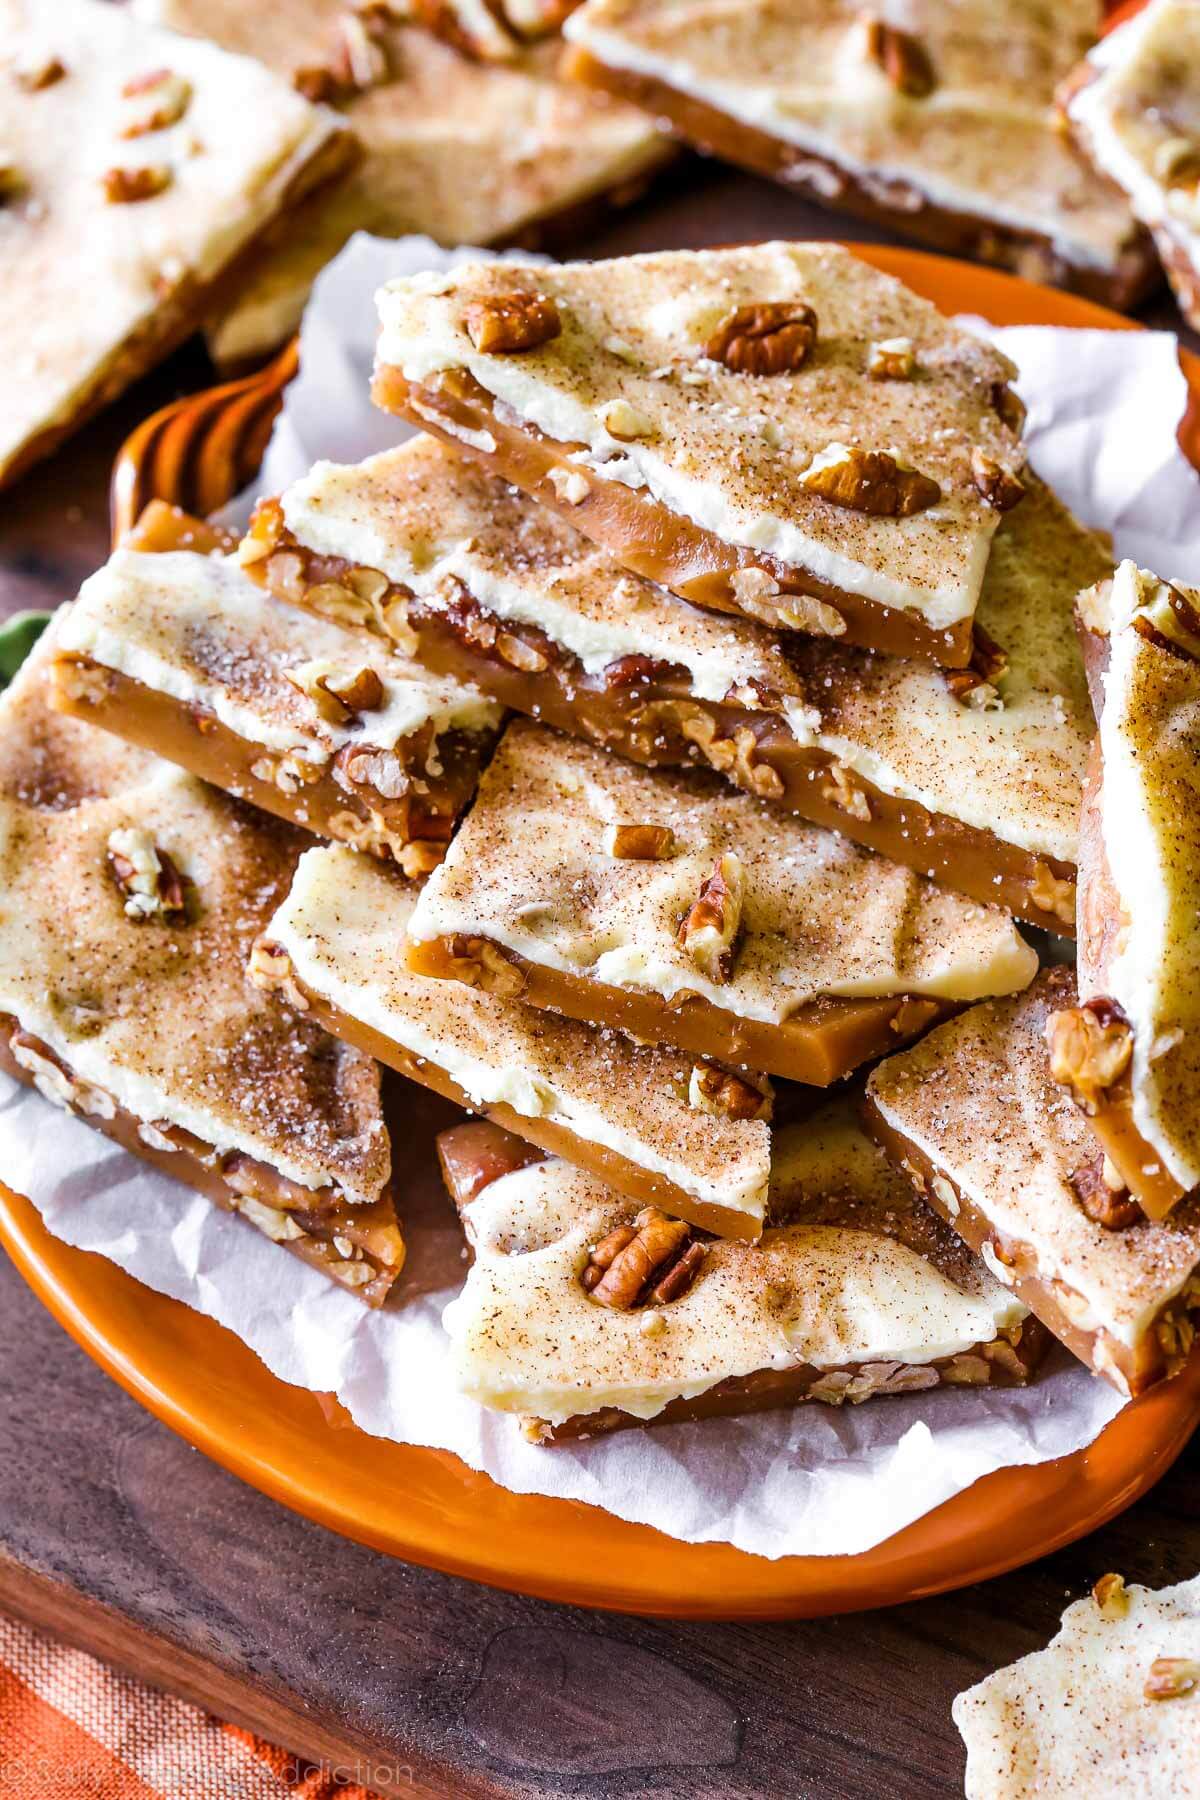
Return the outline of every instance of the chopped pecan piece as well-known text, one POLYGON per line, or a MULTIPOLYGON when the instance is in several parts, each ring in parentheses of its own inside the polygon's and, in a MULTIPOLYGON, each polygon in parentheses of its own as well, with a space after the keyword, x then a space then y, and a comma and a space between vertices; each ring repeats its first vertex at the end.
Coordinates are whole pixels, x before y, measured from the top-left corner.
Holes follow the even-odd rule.
POLYGON ((691 1070, 688 1099, 691 1107, 711 1115, 726 1117, 740 1122, 772 1118, 773 1093, 769 1082, 764 1076, 761 1087, 730 1071, 710 1063, 696 1063, 691 1070))
POLYGON ((60 57, 48 50, 33 48, 22 55, 13 67, 13 79, 20 88, 27 92, 39 92, 55 84, 65 76, 66 68, 60 57))
POLYGON ((374 15, 363 11, 342 13, 336 22, 336 45, 333 69, 335 78, 344 91, 351 93, 368 91, 387 82, 390 73, 387 52, 377 33, 377 21, 374 15))
POLYGON ((977 709, 994 710, 1003 704, 996 685, 1008 671, 1008 655, 977 622, 974 627, 974 641, 971 659, 967 669, 944 671, 945 684, 954 698, 977 709))
POLYGON ((913 469, 902 466, 890 452, 874 452, 834 442, 815 458, 801 479, 804 486, 832 504, 875 516, 906 517, 926 509, 941 500, 941 488, 935 480, 913 469))
POLYGON ((607 854, 615 859, 656 861, 668 859, 674 853, 675 841, 673 830, 667 826, 614 824, 607 827, 604 836, 604 849, 607 854))
POLYGON ((680 925, 677 942, 706 977, 714 983, 726 983, 732 972, 736 942, 741 928, 746 885, 743 867, 736 853, 726 852, 719 857, 712 873, 701 886, 699 895, 680 925))
POLYGON ((873 342, 868 356, 867 373, 870 380, 908 380, 913 377, 916 366, 912 340, 906 336, 873 342))
POLYGON ((303 98, 316 105, 333 103, 340 98, 339 85, 333 69, 325 64, 301 65, 293 70, 291 78, 293 87, 303 98))
POLYGON ((299 987, 289 955, 282 946, 264 937, 259 937, 253 945, 247 968, 248 977, 252 984, 261 990, 278 992, 297 1011, 309 1011, 310 1005, 308 998, 299 987))
POLYGON ((920 41, 912 34, 886 24, 877 18, 869 17, 866 23, 866 51, 868 58, 882 70, 890 83, 898 92, 915 99, 926 98, 936 88, 937 82, 930 58, 920 41))
POLYGON ((1040 910, 1056 917, 1069 926, 1076 922, 1076 884, 1071 880, 1055 875, 1046 863, 1038 863, 1035 869, 1035 875, 1028 891, 1030 903, 1040 910))
POLYGON ((654 421, 621 397, 610 402, 603 410, 602 422, 606 431, 619 442, 629 442, 655 435, 654 421))
POLYGON ((110 204, 135 204, 151 200, 166 191, 174 180, 171 169, 165 165, 143 165, 134 167, 112 167, 103 175, 102 184, 106 201, 110 204))
POLYGON ((1020 435, 1024 426, 1026 415, 1026 407, 1014 390, 1005 383, 998 382, 993 384, 991 391, 991 404, 998 415, 1014 434, 1020 435))
POLYGON ((661 1305, 679 1297, 691 1285, 705 1252, 704 1244, 692 1238, 690 1226, 665 1214, 654 1206, 641 1210, 630 1225, 618 1226, 594 1247, 580 1280, 595 1302, 619 1310, 630 1310, 639 1304, 661 1305))
POLYGON ((869 799, 850 770, 836 761, 829 764, 827 772, 830 779, 821 789, 821 798, 849 816, 867 823, 872 817, 869 799))
POLYGON ((549 667, 549 658, 540 650, 515 633, 500 630, 497 635, 495 643, 496 654, 512 667, 527 673, 542 673, 549 667))
POLYGON ((25 192, 27 184, 25 176, 20 167, 6 150, 0 147, 0 205, 4 205, 21 197, 25 192))
POLYGON ((1130 1062, 1133 1044, 1132 1029, 1120 1008, 1107 1000, 1092 1000, 1078 1007, 1051 1013, 1044 1029, 1051 1056, 1051 1071, 1054 1081, 1069 1087, 1084 1113, 1094 1114, 1104 1093, 1123 1075, 1130 1062))
POLYGON ((468 304, 465 314, 465 328, 476 350, 490 354, 519 352, 539 347, 561 335, 561 321, 555 301, 549 296, 518 292, 473 300, 468 304))
POLYGON ((186 918, 186 898, 183 879, 169 855, 158 847, 150 833, 140 828, 118 828, 110 834, 107 847, 111 871, 124 897, 126 915, 137 922, 157 916, 168 922, 180 922, 186 918))
POLYGON ((1152 1662, 1143 1690, 1146 1698, 1159 1701, 1185 1696, 1193 1691, 1200 1680, 1200 1662, 1188 1657, 1158 1657, 1152 1662))
POLYGON ((193 91, 189 81, 169 69, 163 68, 146 73, 127 82, 122 90, 123 97, 131 104, 126 108, 120 136, 126 139, 135 138, 165 129, 179 121, 185 114, 191 101, 193 91))
POLYGON ((1200 660, 1200 614, 1189 599, 1173 585, 1144 574, 1139 574, 1139 603, 1132 619, 1133 627, 1142 637, 1175 655, 1190 660, 1200 660))
POLYGON ((1124 1230, 1144 1218, 1143 1210, 1105 1157, 1098 1155, 1088 1163, 1073 1172, 1068 1179, 1086 1214, 1106 1230, 1124 1230))
POLYGON ((315 660, 283 672, 287 681, 310 700, 328 723, 343 724, 365 711, 378 710, 384 704, 384 686, 377 672, 365 665, 355 670, 340 668, 326 662, 315 660))
POLYGON ((1182 136, 1171 136, 1157 146, 1153 158, 1154 174, 1165 186, 1195 188, 1200 182, 1200 144, 1193 139, 1182 136))
POLYGON ((448 948, 455 963, 455 977, 467 984, 506 998, 513 998, 524 990, 526 982, 523 972, 498 946, 483 938, 464 934, 454 934, 449 940, 448 948))
POLYGON ((1103 1617, 1114 1619, 1124 1617, 1128 1610, 1129 1600, 1128 1592, 1123 1577, 1115 1573, 1106 1573, 1099 1578, 1093 1586, 1092 1594, 1103 1617))
POLYGON ((1024 497, 1025 487, 1018 477, 976 446, 972 449, 971 464, 972 481, 977 490, 987 503, 1000 513, 1008 512, 1024 497))
POLYGON ((721 322, 704 345, 704 356, 738 373, 760 376, 774 375, 797 370, 804 364, 816 340, 818 321, 812 306, 797 302, 743 304, 732 310, 721 322))

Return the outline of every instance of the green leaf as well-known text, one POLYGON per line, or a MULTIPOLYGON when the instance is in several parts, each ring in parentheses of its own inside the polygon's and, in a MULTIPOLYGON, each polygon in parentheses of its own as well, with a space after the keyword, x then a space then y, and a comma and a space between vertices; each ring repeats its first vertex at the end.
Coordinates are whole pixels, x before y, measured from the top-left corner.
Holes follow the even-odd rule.
POLYGON ((7 685, 15 676, 28 655, 42 634, 51 617, 50 612, 28 610, 15 613, 0 628, 0 686, 7 685))

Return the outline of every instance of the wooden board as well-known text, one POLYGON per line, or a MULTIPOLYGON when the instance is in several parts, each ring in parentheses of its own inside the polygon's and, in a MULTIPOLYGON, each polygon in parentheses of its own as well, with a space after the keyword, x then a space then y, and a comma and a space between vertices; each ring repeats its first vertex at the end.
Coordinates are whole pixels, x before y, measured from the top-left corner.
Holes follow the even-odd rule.
MULTIPOLYGON (((949 1715, 953 1694, 989 1669, 1046 1642, 1064 1606, 1109 1567, 1159 1586, 1200 1569, 1200 1450, 1194 1445, 1149 1498, 1098 1536, 1026 1570, 956 1595, 879 1614, 789 1626, 671 1624, 612 1618, 491 1592, 377 1556, 306 1523, 217 1469, 146 1415, 69 1341, 3 1260, 0 1267, 0 1605, 150 1680, 395 1796, 803 1796, 805 1800, 912 1800, 961 1794, 963 1754, 949 1715)), ((196 350, 184 353, 0 502, 0 614, 66 599, 107 551, 107 470, 123 436, 157 405, 212 378, 196 350)), ((590 253, 758 237, 835 235, 837 222, 767 185, 711 170, 671 197, 617 222, 590 253)), ((1164 303, 1153 322, 1175 319, 1164 303)))

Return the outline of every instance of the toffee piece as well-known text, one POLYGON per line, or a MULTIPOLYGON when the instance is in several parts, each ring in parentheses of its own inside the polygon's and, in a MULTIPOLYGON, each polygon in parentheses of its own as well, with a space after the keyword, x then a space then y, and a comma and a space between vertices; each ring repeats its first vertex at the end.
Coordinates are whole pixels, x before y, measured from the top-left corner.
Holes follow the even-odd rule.
POLYGON ((863 1134, 844 1100, 777 1132, 771 1187, 771 1222, 756 1245, 712 1240, 654 1209, 639 1211, 592 1175, 556 1159, 531 1163, 520 1141, 484 1122, 452 1128, 438 1139, 443 1168, 474 1256, 466 1285, 444 1314, 458 1386, 483 1406, 516 1415, 531 1442, 551 1444, 627 1427, 750 1412, 815 1400, 835 1405, 947 1386, 1009 1385, 1030 1379, 1047 1339, 1042 1329, 918 1198, 863 1134))
POLYGON ((1103 39, 1062 87, 1062 102, 1074 138, 1100 174, 1124 191, 1135 216, 1149 229, 1178 302, 1190 325, 1200 330, 1200 13, 1190 0, 1153 0, 1103 39))
POLYGON ((1161 1222, 1114 1211, 1092 1125, 1055 1083, 1045 1036, 1048 1017, 1076 1003, 1074 972, 1062 967, 1045 971, 1021 997, 987 1002, 938 1027, 914 1047, 879 1064, 867 1084, 868 1127, 925 1196, 991 1268, 1074 1353, 1124 1393, 1138 1393, 1179 1368, 1192 1346, 1200 1300, 1200 1202, 1188 1200, 1161 1222))
POLYGON ((633 202, 678 152, 642 111, 556 79, 561 46, 545 13, 515 34, 498 26, 483 0, 472 9, 490 23, 504 56, 484 60, 400 19, 401 8, 351 8, 342 0, 273 0, 267 9, 237 0, 131 0, 138 13, 260 60, 307 92, 327 89, 364 150, 361 163, 347 179, 292 211, 222 300, 205 327, 209 349, 218 365, 239 367, 267 354, 297 331, 314 278, 359 229, 383 236, 426 235, 443 245, 519 243, 527 250, 562 245, 610 211, 633 202))
POLYGON ((479 263, 394 281, 381 290, 374 397, 569 517, 624 565, 699 604, 784 628, 960 668, 971 661, 973 619, 995 526, 1022 497, 1019 406, 1006 386, 1016 372, 1006 357, 945 319, 933 306, 837 246, 774 242, 739 249, 663 253, 557 266, 479 263), (912 379, 875 381, 869 370, 876 345, 899 338, 912 344, 912 379))
POLYGON ((763 1076, 720 1070, 686 1055, 534 1009, 516 999, 413 973, 406 968, 406 932, 418 891, 376 861, 337 847, 303 856, 290 893, 269 923, 251 963, 251 977, 262 987, 275 989, 337 1035, 411 1078, 600 1177, 638 1205, 651 1205, 722 1235, 755 1238, 762 1230, 770 1168, 771 1086, 763 1076))
POLYGON ((948 674, 921 663, 877 656, 699 609, 626 570, 570 525, 487 471, 425 436, 355 466, 324 463, 258 511, 244 552, 251 575, 302 604, 386 633, 386 620, 347 585, 350 570, 373 570, 387 577, 389 599, 408 600, 387 615, 414 634, 425 666, 473 682, 504 704, 643 764, 712 766, 732 781, 959 890, 1058 932, 1073 932, 1080 797, 1094 725, 1072 615, 1077 591, 1111 573, 1111 557, 1039 481, 1026 475, 1027 496, 996 533, 976 615, 977 638, 993 647, 971 670, 948 674))
POLYGON ((354 155, 352 139, 334 113, 312 105, 257 61, 145 24, 102 0, 56 0, 50 5, 0 0, 0 238, 6 275, 0 291, 0 347, 5 369, 5 404, 0 429, 0 482, 12 481, 195 330, 211 306, 216 288, 280 215, 312 188, 342 172, 354 155))
MULTIPOLYGON (((232 557, 170 546, 195 540, 202 525, 158 506, 145 517, 133 541, 153 548, 122 547, 84 586, 58 635, 51 690, 56 706, 185 766, 192 773, 323 836, 393 859, 411 876, 425 874, 439 860, 499 730, 502 709, 471 686, 433 674, 357 628, 310 616, 261 591, 232 557)), ((377 576, 363 585, 377 597, 387 585, 377 576)))
POLYGON ((1195 1793, 1200 1739, 1200 1576, 1155 1591, 1111 1573, 1100 1576, 1090 1596, 1070 1604, 1050 1645, 988 1676, 956 1698, 952 1715, 967 1748, 966 1800, 1024 1800, 1032 1794, 1076 1800, 1187 1800, 1195 1793))
POLYGON ((511 724, 481 782, 476 802, 408 921, 409 968, 501 993, 645 1040, 671 1043, 716 1062, 747 1065, 799 1081, 827 1085, 965 1002, 1022 988, 1034 978, 1038 958, 1004 913, 955 896, 823 829, 777 813, 768 803, 730 791, 715 776, 644 770, 526 720, 511 724))
POLYGON ((1048 1026, 1053 1068, 1088 1117, 1107 1158, 1113 1187, 1126 1190, 1149 1216, 1162 1219, 1200 1182, 1200 591, 1170 584, 1126 560, 1112 579, 1080 595, 1079 622, 1097 701, 1099 734, 1085 795, 1079 893, 1079 1006, 1052 1016, 1048 1026))
POLYGON ((246 982, 243 969, 254 939, 286 892, 305 836, 236 802, 171 765, 49 710, 46 693, 58 624, 54 625, 0 702, 0 853, 5 901, 0 917, 0 1066, 130 1151, 244 1219, 371 1305, 381 1305, 405 1258, 391 1191, 391 1157, 374 1061, 334 1040, 296 1008, 273 1006, 246 982))
POLYGON ((1022 0, 967 0, 967 4, 886 4, 865 11, 851 0, 591 0, 567 25, 569 73, 586 84, 642 105, 687 143, 771 178, 833 210, 881 224, 951 254, 968 255, 1123 309, 1137 304, 1157 279, 1152 248, 1119 189, 1091 168, 1058 127, 1053 92, 1100 30, 1098 0, 1077 0, 1035 9, 1022 0))

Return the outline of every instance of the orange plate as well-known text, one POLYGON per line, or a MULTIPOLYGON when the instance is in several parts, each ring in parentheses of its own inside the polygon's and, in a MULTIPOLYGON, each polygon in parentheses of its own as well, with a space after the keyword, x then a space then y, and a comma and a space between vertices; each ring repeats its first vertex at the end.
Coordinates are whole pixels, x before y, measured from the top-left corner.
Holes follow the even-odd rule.
MULTIPOLYGON (((1200 1418, 1200 1357, 1177 1378, 1124 1408, 1091 1447, 1058 1461, 997 1471, 869 1552, 855 1556, 765 1560, 724 1545, 686 1545, 582 1503, 511 1494, 443 1452, 394 1445, 359 1432, 341 1411, 275 1379, 242 1343, 217 1324, 147 1289, 100 1257, 71 1249, 49 1235, 29 1202, 0 1187, 0 1237, 27 1280, 71 1335, 134 1396, 183 1437, 257 1488, 336 1531, 400 1558, 531 1595, 636 1613, 713 1618, 803 1617, 891 1604, 972 1583, 1033 1560, 1096 1529, 1147 1491, 1177 1457, 1200 1418)), ((1032 323, 1131 328, 1129 322, 1093 305, 1003 275, 923 253, 866 246, 859 253, 950 311, 975 311, 1000 324, 1032 323)), ((1200 392, 1200 362, 1185 357, 1194 393, 1200 392)), ((211 403, 201 400, 201 440, 211 428, 211 403)))

